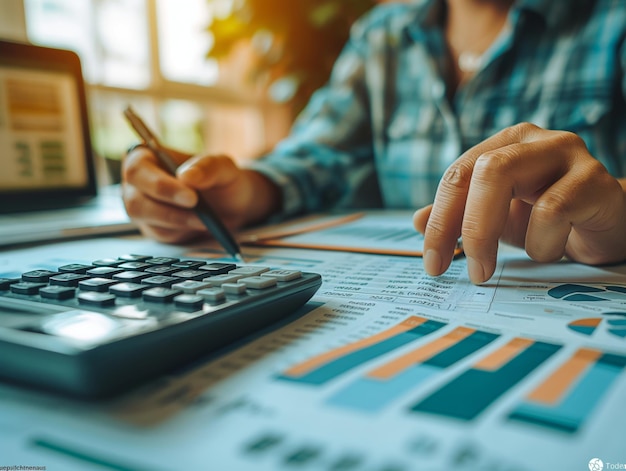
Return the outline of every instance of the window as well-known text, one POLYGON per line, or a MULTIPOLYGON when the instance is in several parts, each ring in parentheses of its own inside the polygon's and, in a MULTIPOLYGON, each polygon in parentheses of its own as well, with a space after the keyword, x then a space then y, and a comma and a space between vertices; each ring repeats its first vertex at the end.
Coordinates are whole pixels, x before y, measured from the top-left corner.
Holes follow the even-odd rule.
POLYGON ((32 43, 75 50, 80 55, 88 90, 94 147, 98 156, 119 160, 128 146, 137 140, 122 116, 122 110, 130 102, 161 135, 167 145, 189 152, 226 152, 238 159, 250 158, 260 154, 287 131, 289 116, 287 111, 266 101, 259 94, 240 83, 236 87, 224 85, 224 77, 231 81, 236 72, 224 70, 225 64, 218 64, 206 58, 212 39, 205 28, 219 8, 228 8, 229 0, 24 0, 28 38, 32 43), (267 122, 278 124, 277 128, 267 129, 267 122))

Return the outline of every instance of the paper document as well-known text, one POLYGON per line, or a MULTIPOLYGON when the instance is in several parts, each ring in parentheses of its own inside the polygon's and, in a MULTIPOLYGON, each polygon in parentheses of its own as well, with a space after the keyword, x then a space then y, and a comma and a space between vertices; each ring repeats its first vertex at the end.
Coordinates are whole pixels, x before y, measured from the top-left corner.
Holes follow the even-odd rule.
MULTIPOLYGON (((568 263, 538 265, 516 250, 502 254, 493 280, 479 287, 468 282, 466 260, 458 258, 442 277, 426 276, 420 258, 323 251, 248 247, 243 253, 249 263, 322 273, 324 284, 295 321, 219 356, 205 359, 116 400, 95 406, 4 385, 0 387, 0 464, 43 465, 48 469, 202 470, 272 471, 293 470, 407 471, 490 470, 523 471, 585 469, 594 458, 616 465, 626 462, 623 428, 626 416, 626 266, 597 268, 568 263)), ((73 260, 105 256, 118 252, 175 254, 177 248, 134 240, 94 241, 13 253, 13 260, 44 267, 64 262, 59 255, 73 247, 73 260)), ((178 255, 195 259, 208 254, 203 248, 181 251, 178 255)), ((13 261, 4 265, 11 272, 13 261)))
MULTIPOLYGON (((245 233, 240 239, 241 243, 250 245, 299 248, 393 255, 422 256, 424 237, 413 228, 411 214, 405 211, 397 212, 373 212, 342 215, 324 215, 309 217, 282 225, 272 229, 245 233)), ((461 252, 459 247, 456 254, 461 252)))

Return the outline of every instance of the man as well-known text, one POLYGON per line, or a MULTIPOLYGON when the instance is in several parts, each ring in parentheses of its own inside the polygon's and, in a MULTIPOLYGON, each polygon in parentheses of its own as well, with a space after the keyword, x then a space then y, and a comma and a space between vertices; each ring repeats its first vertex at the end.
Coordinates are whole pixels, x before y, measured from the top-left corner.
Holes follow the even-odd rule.
POLYGON ((626 89, 626 3, 621 0, 423 0, 408 4, 380 5, 354 26, 351 38, 337 62, 328 86, 316 93, 288 136, 269 156, 239 169, 228 156, 176 156, 181 164, 176 179, 165 174, 151 153, 142 147, 128 154, 124 168, 124 197, 127 210, 147 235, 166 242, 182 242, 205 230, 190 210, 201 193, 232 229, 260 222, 274 215, 287 216, 356 203, 356 195, 378 192, 384 207, 415 208, 414 226, 425 234, 424 267, 429 274, 439 275, 449 267, 457 237, 462 236, 471 281, 478 284, 489 279, 494 272, 499 239, 523 247, 536 261, 547 262, 566 256, 581 263, 597 264, 626 261, 626 89), (369 175, 376 174, 377 186, 359 191, 369 175))

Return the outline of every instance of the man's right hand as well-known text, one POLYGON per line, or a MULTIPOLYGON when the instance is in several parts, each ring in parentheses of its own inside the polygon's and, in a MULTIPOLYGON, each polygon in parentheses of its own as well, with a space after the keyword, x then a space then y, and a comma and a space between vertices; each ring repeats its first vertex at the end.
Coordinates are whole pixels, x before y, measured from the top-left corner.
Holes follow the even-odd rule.
POLYGON ((208 232, 193 211, 199 197, 203 197, 230 230, 235 230, 247 225, 260 222, 279 210, 281 205, 280 190, 269 180, 258 172, 238 167, 232 159, 223 155, 212 156, 202 155, 192 156, 173 151, 169 152, 179 166, 175 176, 170 175, 160 164, 155 155, 146 147, 139 146, 128 153, 124 160, 122 174, 123 199, 128 214, 138 225, 144 235, 165 243, 183 243, 208 232))

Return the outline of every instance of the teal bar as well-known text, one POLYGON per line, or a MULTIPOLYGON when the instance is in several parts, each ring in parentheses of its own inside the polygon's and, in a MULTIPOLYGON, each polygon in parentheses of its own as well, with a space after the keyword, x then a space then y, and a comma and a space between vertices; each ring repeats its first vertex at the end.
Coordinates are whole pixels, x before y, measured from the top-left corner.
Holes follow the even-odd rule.
POLYGON ((528 375, 557 351, 561 348, 560 346, 536 341, 496 371, 485 371, 472 368, 459 375, 441 388, 412 407, 410 411, 441 415, 469 421, 475 418, 495 401, 528 375))
POLYGON ((389 380, 384 381, 371 378, 360 378, 343 389, 329 399, 327 404, 368 412, 376 412, 380 410, 390 402, 397 398, 407 391, 419 385, 438 373, 442 368, 422 364, 404 371, 389 380))
POLYGON ((432 333, 445 326, 445 323, 429 320, 412 329, 384 340, 376 344, 365 347, 325 364, 303 376, 296 377, 281 375, 277 379, 313 385, 321 385, 364 363, 390 352, 407 344, 432 333))
POLYGON ((343 389, 329 399, 328 404, 359 410, 366 412, 376 412, 404 394, 424 382, 444 369, 454 364, 487 345, 496 339, 499 335, 477 331, 421 363, 414 365, 391 378, 385 380, 367 377, 360 378, 343 389))
POLYGON ((560 403, 555 406, 545 405, 530 401, 524 402, 509 415, 510 419, 537 424, 575 434, 591 415, 593 411, 612 384, 622 372, 626 361, 626 357, 614 355, 604 355, 591 367, 587 371, 577 384, 560 403))

